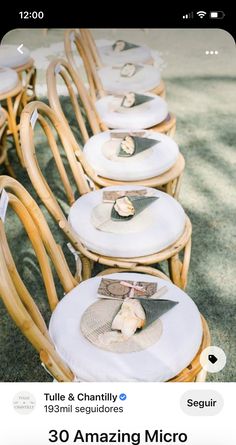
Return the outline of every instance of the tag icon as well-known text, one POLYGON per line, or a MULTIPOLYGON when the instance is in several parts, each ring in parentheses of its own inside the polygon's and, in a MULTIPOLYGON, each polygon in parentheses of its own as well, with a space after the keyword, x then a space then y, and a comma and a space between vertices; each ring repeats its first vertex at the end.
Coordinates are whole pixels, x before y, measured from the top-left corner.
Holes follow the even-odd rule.
POLYGON ((218 359, 214 354, 210 354, 209 356, 208 354, 208 360, 213 364, 215 364, 218 360, 218 359))
POLYGON ((226 363, 226 357, 225 353, 220 347, 216 346, 209 346, 202 351, 200 357, 200 361, 202 368, 208 372, 212 373, 216 373, 219 372, 225 367, 226 363))

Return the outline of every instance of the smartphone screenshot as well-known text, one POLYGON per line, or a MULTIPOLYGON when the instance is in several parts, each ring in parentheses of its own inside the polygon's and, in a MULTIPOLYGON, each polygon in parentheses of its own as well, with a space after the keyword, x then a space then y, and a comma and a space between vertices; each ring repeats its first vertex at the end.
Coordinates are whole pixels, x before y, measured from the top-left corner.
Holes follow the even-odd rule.
POLYGON ((233 11, 222 3, 221 8, 185 9, 160 8, 158 14, 147 5, 129 20, 125 11, 99 11, 98 5, 89 5, 87 13, 81 14, 69 6, 10 10, 4 15, 0 29, 0 417, 0 445, 98 444, 143 445, 150 444, 235 445, 236 351, 236 317, 235 288, 236 240, 235 229, 236 199, 236 61, 233 11))

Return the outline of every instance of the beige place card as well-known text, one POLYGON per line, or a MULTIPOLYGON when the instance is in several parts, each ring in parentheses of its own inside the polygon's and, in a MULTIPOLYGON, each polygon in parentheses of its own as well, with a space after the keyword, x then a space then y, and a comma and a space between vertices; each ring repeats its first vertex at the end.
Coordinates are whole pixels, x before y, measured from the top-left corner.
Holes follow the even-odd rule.
POLYGON ((136 136, 139 137, 143 137, 147 135, 147 132, 145 131, 135 131, 131 132, 110 132, 110 135, 111 139, 123 139, 127 136, 131 136, 132 137, 136 136))
POLYGON ((113 202, 117 199, 124 196, 147 196, 147 191, 146 189, 143 189, 139 190, 134 190, 126 191, 128 190, 112 191, 104 191, 103 194, 103 202, 113 202))
POLYGON ((132 298, 142 297, 143 298, 150 298, 156 293, 158 284, 154 282, 146 282, 140 281, 136 282, 128 280, 124 280, 108 279, 102 278, 98 290, 98 294, 100 298, 113 299, 117 299, 122 300, 126 298, 131 296, 130 294, 132 293, 132 298))

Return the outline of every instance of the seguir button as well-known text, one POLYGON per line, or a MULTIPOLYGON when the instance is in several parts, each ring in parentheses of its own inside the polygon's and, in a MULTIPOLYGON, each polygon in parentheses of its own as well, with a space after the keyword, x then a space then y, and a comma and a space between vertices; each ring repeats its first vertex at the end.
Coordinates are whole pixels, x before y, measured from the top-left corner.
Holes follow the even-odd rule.
POLYGON ((183 394, 180 402, 181 408, 187 415, 194 416, 211 416, 216 415, 223 409, 224 401, 220 393, 214 390, 190 390, 183 394))

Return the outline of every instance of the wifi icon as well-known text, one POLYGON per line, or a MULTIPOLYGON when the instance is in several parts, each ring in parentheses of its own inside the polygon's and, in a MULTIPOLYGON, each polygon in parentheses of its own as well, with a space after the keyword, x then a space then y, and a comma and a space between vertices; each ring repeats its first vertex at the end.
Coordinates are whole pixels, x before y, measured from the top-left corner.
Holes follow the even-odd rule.
POLYGON ((207 13, 204 11, 199 11, 196 13, 201 19, 204 18, 207 13))

